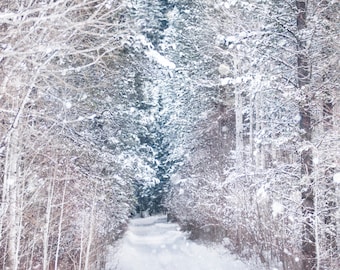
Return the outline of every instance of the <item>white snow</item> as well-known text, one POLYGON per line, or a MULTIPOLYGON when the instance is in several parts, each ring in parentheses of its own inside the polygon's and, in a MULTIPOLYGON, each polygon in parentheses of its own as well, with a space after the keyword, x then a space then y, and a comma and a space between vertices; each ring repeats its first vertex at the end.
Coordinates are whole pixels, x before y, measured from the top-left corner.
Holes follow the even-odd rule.
POLYGON ((259 188, 256 193, 257 197, 260 202, 263 201, 267 201, 269 197, 267 193, 267 189, 269 188, 269 184, 268 183, 264 185, 259 188))
POLYGON ((146 51, 147 56, 152 59, 156 61, 156 62, 164 67, 170 68, 171 69, 175 69, 176 67, 176 65, 165 57, 163 56, 158 52, 152 49, 148 49, 150 50, 146 51))
MULTIPOLYGON (((137 35, 135 39, 140 42, 143 46, 147 48, 147 49, 145 52, 146 54, 150 59, 155 61, 162 66, 171 69, 175 69, 176 67, 176 65, 165 57, 166 56, 161 55, 159 52, 154 49, 154 47, 150 41, 143 35, 137 35)), ((163 46, 166 46, 166 44, 163 44, 163 46)))
POLYGON ((300 114, 296 114, 294 118, 293 118, 296 123, 299 123, 301 119, 301 115, 300 114))
POLYGON ((230 43, 234 43, 238 42, 239 39, 235 36, 227 36, 229 37, 225 37, 225 41, 227 44, 230 43))
POLYGON ((339 184, 340 184, 340 172, 334 174, 333 179, 334 183, 339 184))
POLYGON ((68 109, 72 108, 72 103, 70 101, 66 101, 65 103, 64 101, 64 105, 66 109, 68 109))
POLYGON ((88 97, 86 94, 83 94, 80 99, 82 101, 86 100, 88 97))
POLYGON ((106 9, 111 9, 112 7, 112 2, 114 1, 110 0, 108 1, 106 1, 105 6, 106 9))
POLYGON ((120 240, 117 247, 111 249, 108 254, 108 258, 105 270, 111 270, 115 269, 120 270, 229 270, 251 270, 246 265, 229 254, 226 251, 223 247, 207 247, 193 242, 187 239, 187 234, 180 231, 178 225, 173 223, 166 223, 166 216, 155 216, 147 218, 131 220, 128 230, 123 239, 120 240))
POLYGON ((230 0, 232 1, 227 1, 229 2, 224 3, 226 9, 228 9, 236 4, 237 0, 230 0))
POLYGON ((172 10, 167 13, 166 15, 169 21, 171 22, 178 18, 179 14, 180 14, 178 8, 175 6, 172 10))
POLYGON ((230 67, 228 65, 224 64, 220 64, 218 68, 218 71, 220 75, 224 76, 228 76, 230 72, 230 67))
POLYGON ((231 78, 222 78, 220 81, 220 85, 223 86, 230 84, 234 83, 233 82, 233 79, 231 78))
POLYGON ((142 42, 141 43, 142 45, 150 49, 154 48, 153 47, 152 43, 149 41, 148 40, 145 36, 140 34, 141 35, 137 35, 136 37, 136 41, 142 42))
POLYGON ((276 201, 275 200, 272 204, 272 213, 275 218, 278 215, 283 213, 284 211, 284 206, 280 203, 276 201))

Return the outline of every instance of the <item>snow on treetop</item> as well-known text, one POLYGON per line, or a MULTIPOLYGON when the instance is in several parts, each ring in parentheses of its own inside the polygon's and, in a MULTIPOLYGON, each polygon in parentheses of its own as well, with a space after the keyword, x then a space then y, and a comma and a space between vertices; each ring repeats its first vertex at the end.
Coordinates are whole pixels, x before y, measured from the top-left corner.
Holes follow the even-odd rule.
POLYGON ((176 65, 165 57, 163 56, 158 52, 152 49, 146 51, 146 55, 150 58, 156 61, 156 62, 164 67, 170 68, 171 69, 175 69, 176 67, 176 65))
POLYGON ((177 7, 176 6, 166 14, 167 18, 171 21, 177 19, 179 15, 179 11, 177 7))
POLYGON ((136 36, 135 39, 135 40, 140 42, 142 45, 143 46, 148 47, 146 48, 152 49, 153 47, 152 43, 149 41, 148 40, 144 35, 140 34, 136 36))
POLYGON ((143 46, 147 48, 147 49, 145 52, 146 54, 150 59, 155 61, 162 66, 167 68, 174 69, 176 68, 176 65, 165 57, 166 56, 161 55, 158 51, 154 50, 154 47, 150 41, 143 35, 137 35, 136 37, 136 41, 139 41, 142 45, 143 46))

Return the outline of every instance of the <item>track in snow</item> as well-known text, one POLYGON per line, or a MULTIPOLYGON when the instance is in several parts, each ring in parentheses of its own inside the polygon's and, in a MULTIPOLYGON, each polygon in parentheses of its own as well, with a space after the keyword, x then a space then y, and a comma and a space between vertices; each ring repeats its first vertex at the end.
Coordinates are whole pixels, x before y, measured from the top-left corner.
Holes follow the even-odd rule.
POLYGON ((180 231, 177 224, 166 222, 166 217, 162 216, 155 216, 142 219, 131 219, 128 230, 117 246, 109 252, 108 261, 106 265, 106 270, 249 270, 246 265, 229 255, 222 249, 219 250, 200 245, 187 239, 187 234, 180 231))

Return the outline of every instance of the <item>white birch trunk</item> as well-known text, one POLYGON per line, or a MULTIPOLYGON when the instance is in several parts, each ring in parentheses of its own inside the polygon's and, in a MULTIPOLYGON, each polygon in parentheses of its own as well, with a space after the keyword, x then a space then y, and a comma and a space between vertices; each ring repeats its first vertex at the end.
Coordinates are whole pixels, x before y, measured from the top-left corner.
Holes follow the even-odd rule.
MULTIPOLYGON (((242 114, 243 107, 241 94, 239 90, 235 90, 235 107, 236 127, 236 165, 238 166, 242 166, 243 164, 243 154, 244 150, 243 133, 243 112, 242 114)), ((242 167, 238 168, 241 169, 241 168, 242 167)))
POLYGON ((82 266, 83 255, 84 245, 84 229, 85 219, 83 219, 81 229, 81 239, 80 246, 79 259, 78 270, 82 270, 83 269, 82 266))
POLYGON ((54 189, 55 173, 54 171, 54 176, 52 180, 49 183, 47 194, 48 198, 47 197, 46 216, 43 238, 43 270, 48 270, 49 264, 49 258, 48 254, 49 248, 49 229, 51 217, 52 209, 52 204, 54 189))
POLYGON ((56 252, 55 256, 55 260, 54 269, 57 270, 58 268, 58 260, 60 249, 60 244, 62 232, 62 227, 64 211, 65 196, 66 192, 67 181, 65 181, 64 184, 63 194, 62 196, 61 209, 59 221, 58 230, 58 236, 56 252))
MULTIPOLYGON (((12 139, 13 133, 13 129, 16 129, 18 122, 18 116, 17 115, 9 129, 9 130, 5 138, 6 147, 5 168, 3 183, 2 198, 2 202, 0 205, 0 238, 2 241, 3 237, 4 218, 9 209, 9 201, 10 197, 9 192, 10 185, 9 184, 9 170, 14 168, 10 168, 10 164, 17 165, 17 162, 13 163, 9 163, 9 158, 15 159, 12 155, 13 148, 9 148, 12 139)), ((4 94, 8 92, 8 88, 10 88, 10 79, 14 77, 16 68, 19 66, 19 62, 18 64, 13 66, 13 67, 6 76, 5 75, 1 84, 0 94, 4 94)), ((13 108, 17 108, 16 104, 12 104, 13 108)), ((20 113, 18 110, 18 114, 20 113)), ((15 143, 14 141, 14 145, 16 145, 15 143)))
MULTIPOLYGON (((256 96, 255 104, 256 108, 255 110, 256 112, 256 123, 255 127, 257 133, 258 132, 263 128, 263 100, 262 93, 260 92, 258 92, 256 96)), ((260 170, 264 168, 264 162, 265 158, 263 153, 263 149, 262 148, 261 143, 257 144, 256 145, 255 151, 256 153, 255 158, 256 162, 255 160, 257 170, 260 170)))
POLYGON ((29 269, 27 270, 29 270, 33 269, 34 265, 33 266, 34 260, 34 253, 37 241, 38 241, 36 235, 37 237, 37 230, 39 229, 35 228, 34 230, 32 242, 32 246, 30 250, 31 250, 29 265, 29 269))
POLYGON ((97 186, 97 182, 95 188, 95 189, 92 201, 91 211, 89 233, 88 241, 87 246, 86 253, 85 257, 84 270, 88 270, 90 266, 89 267, 90 261, 91 249, 93 234, 94 226, 94 222, 95 218, 94 217, 96 197, 97 186))
MULTIPOLYGON (((256 94, 252 94, 255 95, 251 97, 250 100, 250 105, 249 111, 250 109, 249 116, 250 120, 249 127, 249 141, 250 149, 249 151, 250 159, 252 163, 252 165, 256 165, 255 162, 255 150, 254 129, 254 124, 256 120, 255 113, 256 108, 255 107, 256 98, 256 94)), ((256 168, 255 169, 256 171, 256 168)))
MULTIPOLYGON (((21 185, 20 181, 19 164, 21 158, 20 145, 20 140, 19 136, 22 136, 20 126, 20 120, 23 113, 33 87, 31 85, 25 95, 21 102, 17 100, 18 104, 13 104, 16 112, 17 112, 6 136, 5 135, 6 152, 4 168, 5 168, 3 184, 3 196, 5 201, 4 205, 8 205, 1 209, 4 216, 8 212, 8 265, 11 270, 17 270, 19 262, 18 257, 20 246, 20 234, 21 230, 20 226, 21 216, 20 214, 21 210, 18 203, 18 195, 21 185)), ((2 86, 4 89, 9 86, 5 82, 2 86)))
POLYGON ((8 265, 9 269, 16 270, 18 266, 17 242, 18 230, 19 232, 18 223, 18 219, 17 214, 18 210, 17 199, 17 189, 19 173, 19 161, 20 157, 19 150, 19 145, 18 130, 14 127, 11 131, 8 137, 7 146, 7 150, 5 164, 5 173, 4 186, 7 186, 8 194, 8 254, 8 265))
MULTIPOLYGON (((335 136, 336 138, 340 138, 340 97, 336 95, 337 99, 335 103, 333 112, 334 130, 335 136)), ((338 235, 337 240, 336 246, 337 250, 340 250, 340 207, 338 207, 335 211, 336 229, 335 227, 336 235, 338 235)), ((336 193, 335 199, 338 206, 340 205, 340 187, 338 184, 335 188, 335 195, 336 193)), ((340 172, 340 154, 338 154, 335 159, 335 171, 336 173, 340 172)), ((336 140, 335 146, 335 149, 340 149, 340 140, 336 140)))
MULTIPOLYGON (((333 122, 334 134, 336 138, 340 138, 340 98, 338 94, 337 96, 335 92, 334 96, 337 98, 335 102, 334 101, 333 116, 333 122)), ((339 171, 340 169, 340 154, 336 156, 336 170, 339 171)), ((334 145, 335 149, 340 149, 340 140, 335 140, 336 144, 334 145)))

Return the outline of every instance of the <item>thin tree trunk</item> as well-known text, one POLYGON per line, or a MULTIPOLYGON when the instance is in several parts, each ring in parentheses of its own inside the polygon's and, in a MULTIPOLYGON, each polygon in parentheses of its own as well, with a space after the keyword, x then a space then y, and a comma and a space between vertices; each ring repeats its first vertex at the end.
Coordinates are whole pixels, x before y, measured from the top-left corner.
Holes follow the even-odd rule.
POLYGON ((236 89, 235 96, 235 105, 236 125, 236 158, 237 166, 243 166, 243 154, 244 150, 243 133, 243 119, 242 108, 243 110, 242 98, 241 93, 237 90, 236 89))
POLYGON ((6 158, 5 163, 5 174, 4 185, 8 185, 8 225, 9 229, 8 234, 8 265, 9 269, 16 270, 18 266, 17 241, 18 230, 17 217, 17 189, 19 173, 19 157, 20 159, 18 144, 19 146, 18 136, 18 132, 17 128, 13 128, 10 133, 8 137, 6 158))
POLYGON ((55 260, 54 269, 57 270, 58 268, 58 261, 60 249, 60 245, 62 232, 62 227, 64 211, 65 196, 66 192, 67 181, 65 179, 64 185, 62 197, 61 208, 60 216, 59 220, 58 231, 57 248, 56 249, 55 260))
POLYGON ((82 267, 83 261, 82 263, 83 258, 84 242, 84 227, 85 221, 83 217, 83 219, 81 229, 80 249, 79 254, 79 259, 78 270, 82 270, 83 269, 82 267))
MULTIPOLYGON (((255 103, 256 109, 256 132, 258 133, 263 127, 263 100, 262 93, 261 91, 256 94, 256 99, 255 103)), ((262 170, 264 167, 264 159, 263 148, 261 144, 257 143, 255 148, 256 154, 255 153, 256 161, 256 166, 257 170, 262 170)))
POLYGON ((36 237, 38 228, 36 226, 34 230, 33 236, 32 243, 33 241, 32 245, 30 253, 31 253, 29 257, 30 257, 29 266, 28 270, 29 270, 33 269, 34 265, 33 266, 34 262, 34 253, 37 241, 36 237))
MULTIPOLYGON (((330 257, 334 254, 337 254, 337 241, 336 236, 337 232, 336 211, 337 207, 336 198, 336 188, 333 181, 333 176, 335 172, 335 167, 330 167, 325 170, 326 192, 325 197, 327 201, 326 204, 327 206, 325 219, 324 221, 326 226, 326 230, 325 234, 327 242, 327 245, 330 257)), ((332 101, 326 101, 323 105, 323 116, 324 120, 323 122, 324 128, 324 132, 328 133, 336 129, 335 122, 333 118, 334 110, 334 105, 332 101)), ((336 160, 333 161, 336 163, 336 160)))
POLYGON ((90 220, 89 234, 87 246, 84 265, 84 270, 86 270, 90 269, 89 266, 90 262, 91 248, 93 235, 94 225, 95 218, 94 217, 95 209, 96 195, 97 197, 96 191, 97 193, 97 184, 96 182, 95 190, 93 195, 90 220))
POLYGON ((54 188, 55 176, 57 168, 55 168, 54 173, 53 179, 49 183, 47 193, 47 199, 45 227, 44 227, 43 248, 43 270, 48 270, 49 264, 49 257, 48 253, 49 249, 49 230, 51 217, 52 207, 52 203, 54 192, 54 188))
MULTIPOLYGON (((302 211, 303 215, 302 248, 302 270, 310 270, 315 269, 317 264, 316 255, 315 230, 314 226, 315 196, 313 188, 313 180, 311 177, 313 166, 311 145, 312 131, 312 116, 309 101, 307 100, 303 100, 300 105, 300 126, 302 133, 302 142, 304 145, 304 149, 301 154, 301 176, 306 185, 302 191, 302 211)), ((297 55, 297 79, 300 92, 302 96, 307 97, 307 87, 310 82, 310 75, 309 63, 306 48, 306 41, 302 35, 301 40, 298 40, 297 55)), ((307 0, 296 0, 297 14, 297 27, 299 32, 302 32, 307 29, 307 0)))
MULTIPOLYGON (((236 143, 235 149, 236 161, 236 165, 240 171, 242 170, 244 157, 243 158, 244 153, 243 126, 243 105, 242 94, 240 90, 236 87, 234 91, 235 95, 235 123, 236 139, 235 137, 236 143)), ((239 60, 237 55, 235 55, 234 58, 234 78, 238 78, 240 70, 240 65, 239 60)))

